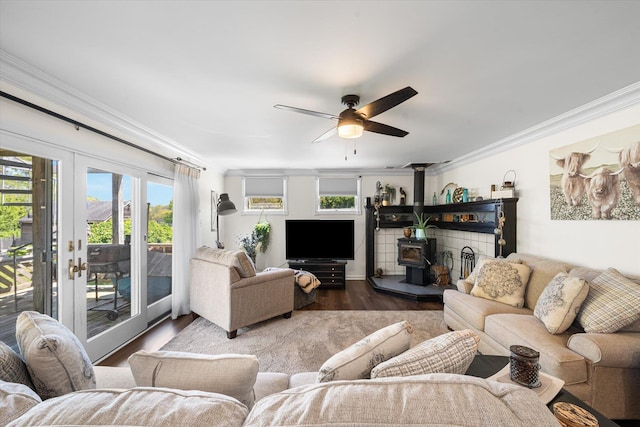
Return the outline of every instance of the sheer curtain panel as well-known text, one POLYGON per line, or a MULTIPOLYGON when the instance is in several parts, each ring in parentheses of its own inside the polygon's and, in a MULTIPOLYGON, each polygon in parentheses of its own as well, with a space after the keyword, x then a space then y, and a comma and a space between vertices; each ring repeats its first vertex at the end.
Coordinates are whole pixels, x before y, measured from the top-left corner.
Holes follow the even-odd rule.
POLYGON ((199 207, 198 180, 200 176, 200 170, 181 164, 177 164, 175 170, 174 191, 173 264, 172 316, 175 320, 178 316, 190 313, 189 289, 189 262, 201 243, 199 217, 199 207))

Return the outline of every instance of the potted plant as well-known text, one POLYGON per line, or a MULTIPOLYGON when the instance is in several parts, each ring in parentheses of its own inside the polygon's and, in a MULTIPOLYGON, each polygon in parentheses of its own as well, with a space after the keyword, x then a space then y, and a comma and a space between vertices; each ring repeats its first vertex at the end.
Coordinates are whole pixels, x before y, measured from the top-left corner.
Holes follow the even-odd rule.
POLYGON ((416 222, 412 227, 415 231, 415 235, 416 239, 421 240, 426 239, 426 230, 429 228, 438 228, 434 225, 428 224, 432 217, 431 216, 425 217, 422 212, 419 216, 414 210, 414 214, 416 218, 416 222))
POLYGON ((239 244, 255 264, 256 261, 256 257, 258 241, 255 231, 254 231, 249 235, 244 235, 240 236, 238 240, 239 244))

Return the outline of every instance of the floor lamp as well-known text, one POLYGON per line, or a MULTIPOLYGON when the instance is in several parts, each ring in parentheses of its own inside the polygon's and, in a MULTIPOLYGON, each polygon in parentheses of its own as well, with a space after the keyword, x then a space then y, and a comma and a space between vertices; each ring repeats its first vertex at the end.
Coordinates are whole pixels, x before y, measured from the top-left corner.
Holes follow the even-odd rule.
POLYGON ((222 193, 219 197, 216 207, 216 227, 217 235, 216 244, 218 249, 224 249, 224 245, 220 242, 219 223, 219 215, 228 215, 237 212, 237 210, 233 202, 229 200, 229 196, 228 193, 222 193))

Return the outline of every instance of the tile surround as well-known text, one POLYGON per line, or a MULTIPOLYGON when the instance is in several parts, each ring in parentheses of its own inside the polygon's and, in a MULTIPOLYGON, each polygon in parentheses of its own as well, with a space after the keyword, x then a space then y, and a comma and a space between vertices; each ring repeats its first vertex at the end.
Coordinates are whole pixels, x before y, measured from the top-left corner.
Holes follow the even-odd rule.
MULTIPOLYGON (((428 231, 428 237, 435 237, 437 241, 438 264, 442 264, 441 251, 451 251, 453 259, 452 280, 457 280, 460 275, 460 253, 463 247, 468 246, 474 251, 477 260, 479 255, 495 256, 495 238, 494 234, 479 233, 455 230, 433 229, 428 231)), ((383 275, 405 275, 405 267, 397 264, 397 240, 403 237, 403 228, 382 228, 375 234, 375 268, 383 268, 383 275)))

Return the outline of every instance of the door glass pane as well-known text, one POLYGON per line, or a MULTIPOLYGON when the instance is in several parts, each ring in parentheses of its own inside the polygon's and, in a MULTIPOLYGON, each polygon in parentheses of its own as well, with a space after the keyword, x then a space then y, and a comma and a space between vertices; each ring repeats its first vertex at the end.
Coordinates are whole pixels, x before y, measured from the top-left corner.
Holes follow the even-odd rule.
POLYGON ((172 287, 172 240, 173 210, 173 187, 152 182, 148 182, 147 189, 148 210, 147 237, 147 300, 148 306, 170 295, 172 287))
MULTIPOLYGON (((130 176, 89 168, 87 172, 87 250, 88 270, 86 296, 87 320, 87 339, 92 337, 132 317, 132 298, 138 297, 132 278, 132 250, 131 246, 132 226, 132 180, 130 176)), ((135 309, 133 315, 137 314, 135 309)))
POLYGON ((56 236, 58 188, 58 161, 0 149, 0 339, 17 351, 17 346, 15 338, 15 320, 21 311, 29 310, 41 312, 57 318, 57 282, 56 278, 57 250, 56 236), (34 262, 34 254, 39 254, 36 258, 40 262, 34 262))

